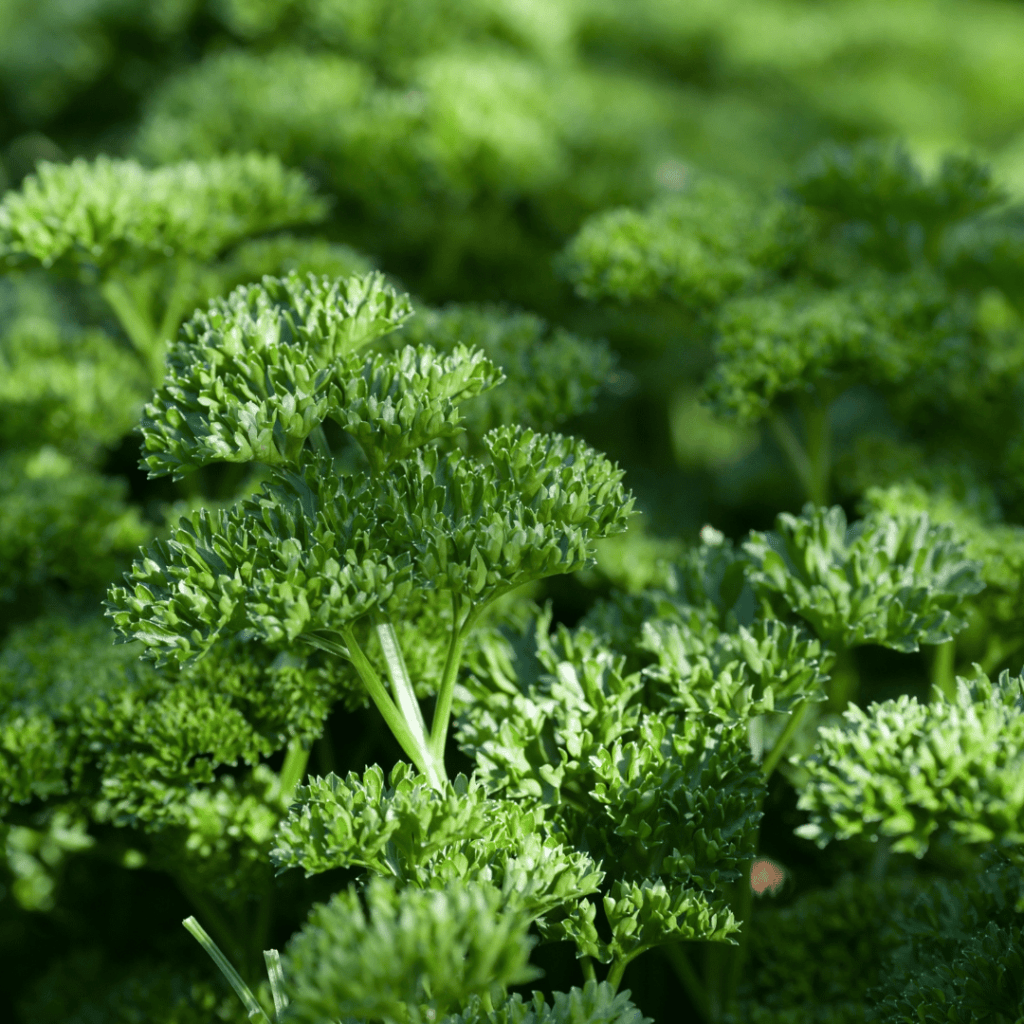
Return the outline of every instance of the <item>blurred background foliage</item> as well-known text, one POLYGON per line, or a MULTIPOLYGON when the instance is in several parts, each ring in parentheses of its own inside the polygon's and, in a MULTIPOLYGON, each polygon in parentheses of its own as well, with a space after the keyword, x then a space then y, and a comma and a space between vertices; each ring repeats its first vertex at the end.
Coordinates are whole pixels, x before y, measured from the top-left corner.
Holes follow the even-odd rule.
MULTIPOLYGON (((614 585, 631 590, 660 582, 657 559, 670 558, 708 522, 732 537, 769 526, 778 510, 797 510, 809 494, 770 421, 706 403, 701 389, 715 358, 709 335, 726 323, 740 341, 760 299, 729 307, 726 295, 687 295, 629 280, 622 288, 586 286, 601 245, 582 253, 581 227, 611 209, 664 210, 747 251, 751 227, 786 188, 818 212, 819 241, 827 236, 828 197, 814 192, 815 155, 823 144, 900 143, 933 182, 947 153, 969 154, 991 169, 993 190, 1024 194, 1024 4, 1013 0, 346 0, 5 0, 0 5, 0 192, 18 188, 38 164, 109 155, 156 165, 257 150, 305 173, 330 204, 324 219, 291 234, 249 239, 175 279, 157 265, 135 280, 141 302, 172 327, 208 298, 267 273, 310 270, 340 275, 377 265, 431 307, 468 304, 425 316, 421 330, 476 334, 513 353, 518 335, 572 348, 575 336, 607 342, 614 360, 595 408, 559 426, 605 450, 624 467, 643 514, 626 539, 605 543, 598 567, 535 594, 554 599, 557 620, 573 622, 614 585), (679 210, 696 181, 716 182, 690 222, 679 210)), ((86 283, 27 269, 0 278, 0 634, 12 658, 44 614, 70 618, 91 612, 142 544, 192 504, 229 500, 243 483, 237 475, 202 473, 188 486, 144 479, 134 427, 153 383, 125 340, 124 326, 86 283)), ((9 970, 0 991, 0 1018, 22 1005, 32 1021, 236 1020, 181 928, 182 895, 122 829, 87 823, 75 804, 49 804, 1 826, 0 959, 9 970), (130 965, 137 956, 193 963, 195 979, 130 965), (100 1006, 87 1002, 102 977, 115 995, 100 1006), (148 937, 136 950, 126 939, 142 920, 148 937)), ((885 420, 877 381, 858 379, 832 408, 836 461, 826 469, 825 494, 848 509, 910 504, 959 523, 979 555, 1024 550, 1018 529, 1024 502, 995 465, 1020 437, 1021 285, 970 282, 971 267, 931 253, 913 266, 929 279, 912 294, 968 309, 961 360, 939 402, 927 375, 906 391, 900 430, 871 434, 865 427, 885 420), (910 491, 870 491, 911 478, 910 491)), ((1019 650, 1004 632, 1020 605, 1016 561, 977 603, 965 647, 993 672, 1019 650)), ((831 301, 843 302, 843 274, 904 272, 862 249, 850 267, 821 272, 821 249, 774 265, 767 247, 768 293, 801 272, 831 301)), ((872 649, 862 656, 865 698, 924 688, 906 665, 872 649)), ((370 716, 331 727, 363 738, 326 772, 392 756, 370 716)), ((782 822, 766 842, 801 873, 793 792, 779 788, 771 797, 782 822)), ((520 359, 524 395, 534 377, 555 393, 560 364, 592 391, 586 364, 555 353, 551 361, 520 359)), ((286 936, 318 890, 291 878, 275 928, 286 936)), ((648 1014, 671 995, 658 962, 626 980, 649 994, 648 1014)), ((831 853, 801 867, 824 883, 847 854, 831 853)), ((548 979, 573 978, 573 965, 552 963, 548 979)), ((949 238, 974 229, 949 215, 949 238)))

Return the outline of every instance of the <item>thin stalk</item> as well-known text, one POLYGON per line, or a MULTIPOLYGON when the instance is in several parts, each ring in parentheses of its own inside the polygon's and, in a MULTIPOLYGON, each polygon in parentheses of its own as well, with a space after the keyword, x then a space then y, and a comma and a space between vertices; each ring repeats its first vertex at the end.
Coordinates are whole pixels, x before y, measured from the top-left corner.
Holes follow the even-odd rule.
POLYGON ((451 712, 455 682, 457 677, 466 637, 484 605, 472 606, 460 625, 458 621, 460 611, 457 598, 453 594, 453 629, 435 705, 430 738, 430 750, 434 757, 443 764, 444 754, 451 712))
POLYGON ((324 731, 315 743, 317 766, 320 772, 324 776, 335 772, 336 764, 333 743, 330 733, 325 723, 324 731))
POLYGON ((592 958, 588 956, 583 956, 579 960, 583 976, 585 981, 596 981, 596 973, 594 963, 592 958))
POLYGON ((809 500, 818 506, 827 505, 829 494, 829 480, 831 473, 831 432, 829 418, 829 408, 827 402, 822 398, 818 402, 804 401, 801 406, 806 442, 806 451, 810 467, 810 480, 811 484, 808 494, 809 500))
POLYGON ((722 994, 723 976, 726 965, 725 958, 727 952, 722 943, 713 942, 709 944, 706 957, 707 1001, 707 1020, 713 1024, 720 1024, 723 1014, 723 1001, 722 994))
POLYGON ((279 951, 274 949, 264 951, 264 959, 275 1005, 275 1013, 279 1020, 290 1002, 285 991, 285 986, 279 951))
POLYGON ((305 774, 310 754, 310 749, 305 747, 300 739, 294 737, 289 743, 284 763, 279 776, 282 800, 289 801, 294 790, 305 774))
POLYGON ((762 766, 762 771, 766 781, 770 778, 782 757, 788 744, 799 727, 808 708, 808 702, 804 699, 791 714, 788 722, 769 753, 762 766))
POLYGON ((709 1021, 709 1006, 707 993, 701 980, 685 951, 680 943, 670 943, 660 948, 672 967, 701 1018, 705 1021, 709 1021))
POLYGON ((620 985, 626 968, 634 957, 617 958, 613 961, 606 977, 606 981, 611 987, 613 992, 617 992, 620 985))
POLYGON ((753 860, 745 863, 743 878, 738 882, 739 890, 733 911, 736 918, 742 925, 737 939, 738 945, 731 948, 727 973, 724 1008, 728 1008, 735 999, 742 971, 745 961, 750 929, 753 891, 751 881, 753 860))
POLYGON ((172 341, 183 319, 188 295, 188 286, 190 282, 190 275, 187 265, 183 262, 179 262, 175 269, 173 281, 156 334, 157 340, 161 342, 172 341))
POLYGON ((268 880, 265 885, 262 896, 258 903, 254 926, 249 937, 248 948, 249 955, 246 962, 246 972, 251 977, 255 977, 259 969, 259 955, 268 939, 272 920, 274 890, 272 883, 268 880))
POLYGON ((786 419, 777 412, 770 411, 767 420, 770 431, 789 462, 801 485, 807 500, 818 506, 827 504, 829 493, 829 481, 831 470, 831 436, 828 405, 824 401, 802 403, 801 408, 805 439, 802 443, 786 419))
POLYGON ((189 917, 182 922, 184 926, 201 945, 220 970, 243 1003, 251 1020, 270 1024, 268 1017, 245 982, 219 948, 194 917, 189 917))
POLYGON ((773 436, 788 460, 804 491, 805 495, 809 499, 814 486, 813 478, 814 474, 810 459, 803 446, 787 421, 776 412, 770 411, 767 418, 768 425, 773 436))
POLYGON ((407 669, 395 629, 391 621, 381 620, 374 625, 385 661, 395 700, 410 728, 424 746, 429 747, 425 721, 407 669))
POLYGON ((849 702, 855 699, 859 690, 860 678, 852 649, 842 648, 837 651, 836 661, 831 672, 831 678, 827 687, 829 699, 827 706, 828 710, 840 714, 845 711, 849 702))
POLYGON ((1005 643, 997 638, 993 637, 988 642, 985 654, 981 661, 982 669, 989 674, 1008 658, 1024 648, 1024 638, 1009 643, 1005 643))
POLYGON ((935 647, 930 667, 930 682, 933 687, 937 687, 948 698, 953 698, 956 692, 955 671, 955 640, 950 640, 935 647))
POLYGON ((145 364, 154 383, 159 382, 163 376, 163 354, 157 342, 156 328, 151 319, 141 308, 123 281, 113 278, 107 278, 99 287, 100 293, 114 313, 133 347, 145 364))
POLYGON ((347 647, 346 656, 352 663, 375 703, 402 749, 435 789, 443 791, 446 779, 430 752, 412 730, 358 643, 351 628, 346 626, 340 631, 347 647))

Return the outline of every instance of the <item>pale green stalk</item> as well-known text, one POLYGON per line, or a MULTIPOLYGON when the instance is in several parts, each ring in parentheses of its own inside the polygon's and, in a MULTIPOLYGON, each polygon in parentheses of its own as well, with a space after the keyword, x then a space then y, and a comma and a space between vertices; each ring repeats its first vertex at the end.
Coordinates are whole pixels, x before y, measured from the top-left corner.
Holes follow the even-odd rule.
POLYGON ((451 712, 455 684, 467 635, 484 605, 479 605, 472 607, 460 625, 458 621, 459 611, 458 603, 453 594, 453 628, 441 680, 439 685, 433 718, 430 739, 430 749, 434 756, 442 765, 451 712))
POLYGON ((930 684, 937 687, 948 699, 954 697, 956 692, 955 671, 955 640, 951 640, 938 645, 934 649, 930 667, 930 684))
POLYGON ((345 648, 314 634, 304 634, 302 638, 311 645, 342 657, 351 662, 359 675, 373 701, 404 752, 435 789, 443 791, 446 779, 427 749, 413 733, 401 712, 388 693, 383 682, 359 645, 350 626, 339 630, 345 642, 345 648))
POLYGON ((310 749, 306 748, 298 738, 293 738, 289 743, 284 763, 279 776, 282 801, 290 800, 292 793, 304 776, 310 754, 310 749))
POLYGON ((155 384, 163 377, 163 353, 159 351, 156 327, 149 316, 143 311, 125 282, 117 278, 112 277, 105 279, 98 290, 115 314, 133 347, 145 364, 155 384))
POLYGON ((376 632, 385 661, 395 700, 408 726, 422 746, 429 749, 426 726, 418 700, 408 672, 394 626, 390 621, 380 620, 375 625, 376 632))
POLYGON ((262 1022, 262 1024, 270 1024, 268 1017, 245 982, 216 944, 199 924, 195 918, 190 916, 182 922, 184 926, 202 946, 220 970, 243 1003, 250 1020, 262 1022))
POLYGON ((275 1006, 275 1013, 279 1020, 289 1003, 285 990, 283 973, 278 949, 264 950, 264 958, 270 983, 275 1006))
POLYGON ((773 436, 787 458, 804 491, 806 499, 818 506, 826 506, 829 496, 829 481, 831 470, 831 436, 828 405, 823 399, 816 403, 806 402, 800 405, 806 442, 801 442, 786 419, 775 411, 769 411, 767 421, 773 436))

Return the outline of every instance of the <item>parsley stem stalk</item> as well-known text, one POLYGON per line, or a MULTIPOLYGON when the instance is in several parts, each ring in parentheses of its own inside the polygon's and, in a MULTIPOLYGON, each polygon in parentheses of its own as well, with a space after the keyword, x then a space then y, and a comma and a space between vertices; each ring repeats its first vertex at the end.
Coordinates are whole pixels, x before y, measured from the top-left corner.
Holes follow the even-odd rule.
POLYGON ((227 958, 194 917, 189 917, 182 922, 185 928, 201 945, 220 970, 245 1006, 249 1019, 263 1024, 269 1024, 269 1019, 252 992, 227 958))
POLYGON ((596 974, 593 959, 587 955, 580 958, 580 965, 585 981, 596 981, 596 974))
POLYGON ((820 507, 828 503, 828 484, 831 469, 829 411, 823 400, 802 403, 801 408, 806 443, 801 442, 787 420, 776 411, 768 412, 768 425, 774 437, 800 482, 807 500, 820 507))
POLYGON ((454 686, 461 660, 462 653, 466 637, 477 617, 484 606, 482 604, 471 607, 460 625, 458 621, 460 609, 457 597, 453 593, 453 628, 441 681, 439 686, 432 723, 430 742, 431 753, 442 764, 452 706, 454 686))
POLYGON ((382 619, 375 623, 375 629, 385 661, 395 700, 411 730, 423 745, 427 745, 427 733, 425 721, 408 672, 394 626, 390 621, 382 619))
POLYGON ((172 876, 180 889, 187 899, 204 918, 221 943, 238 962, 242 963, 242 946, 237 940, 232 929, 222 914, 203 892, 191 883, 182 872, 173 872, 172 876))
POLYGON ((155 326, 143 310, 125 282, 112 277, 106 279, 99 287, 100 293, 114 313, 133 347, 145 364, 154 383, 158 383, 164 375, 163 353, 159 345, 155 326))
POLYGON ((310 753, 310 750, 305 748, 301 740, 296 737, 289 742, 285 759, 279 776, 281 796, 282 801, 289 802, 296 787, 304 776, 310 753))
POLYGON ((308 435, 314 450, 318 453, 327 457, 332 455, 322 424, 316 424, 308 435))
POLYGON ((808 399, 801 403, 801 409, 806 440, 806 448, 811 474, 808 494, 809 500, 818 506, 827 506, 829 498, 829 480, 831 473, 831 434, 829 418, 829 405, 823 395, 816 401, 808 399))
POLYGON ((613 992, 617 992, 622 980, 625 970, 632 958, 632 957, 617 958, 613 961, 606 977, 606 981, 611 987, 613 992))
POLYGON ((930 682, 933 687, 937 687, 948 698, 955 698, 956 686, 954 669, 955 661, 955 640, 949 640, 944 643, 937 645, 932 652, 932 658, 930 666, 930 682))
POLYGON ((346 655, 353 665, 402 749, 419 770, 426 775, 432 787, 442 792, 446 781, 443 772, 439 772, 434 758, 422 738, 416 736, 400 710, 389 695, 385 686, 359 645, 351 628, 347 626, 340 631, 347 648, 346 655))
POLYGON ((785 728, 776 741, 762 766, 762 771, 766 781, 770 778, 782 757, 792 737, 799 727, 806 713, 809 703, 804 699, 791 714, 785 728))

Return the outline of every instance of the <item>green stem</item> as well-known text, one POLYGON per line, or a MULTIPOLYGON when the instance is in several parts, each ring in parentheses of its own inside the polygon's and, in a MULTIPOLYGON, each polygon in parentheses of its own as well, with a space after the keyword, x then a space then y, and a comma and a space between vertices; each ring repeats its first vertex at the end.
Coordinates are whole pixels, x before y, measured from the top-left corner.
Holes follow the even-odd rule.
POLYGON ((770 411, 767 420, 771 433, 788 460, 800 483, 808 500, 813 488, 813 470, 807 453, 787 421, 775 411, 770 411))
POLYGON ((283 972, 281 964, 279 951, 274 949, 264 951, 264 959, 275 1005, 275 1014, 279 1021, 289 1002, 286 993, 283 972))
POLYGON ((407 723, 423 747, 429 747, 425 721, 407 669, 394 626, 389 620, 378 620, 375 625, 377 636, 385 661, 395 700, 407 723))
POLYGON ((188 286, 190 282, 190 273, 187 263, 179 262, 175 268, 173 281, 156 335, 158 341, 163 342, 172 341, 182 322, 188 296, 188 286))
POLYGON ((145 364, 153 382, 158 383, 164 376, 163 354, 153 321, 141 308, 124 282, 115 278, 109 278, 100 285, 99 291, 114 313, 133 347, 145 364))
POLYGON ((935 647, 930 667, 930 682, 933 687, 937 687, 946 697, 951 699, 955 696, 956 690, 955 674, 954 670, 955 662, 955 640, 950 640, 935 647))
POLYGON ((824 506, 828 504, 829 494, 829 481, 831 473, 831 434, 828 403, 822 397, 816 402, 806 400, 801 404, 806 442, 806 448, 811 474, 811 484, 808 494, 809 499, 817 506, 824 506))
POLYGON ((790 715, 790 718, 762 765, 762 771, 766 781, 770 778, 782 757, 788 744, 799 727, 808 708, 808 702, 804 699, 790 715))
POLYGON ((460 625, 458 621, 460 611, 458 599, 453 593, 453 625, 449 646, 435 705, 430 738, 430 748, 433 756, 443 763, 454 690, 466 637, 483 608, 483 604, 472 606, 460 625))
POLYGON ((412 730, 358 643, 351 627, 345 627, 340 631, 346 645, 345 655, 352 663, 375 703, 402 749, 435 789, 443 791, 447 779, 430 752, 412 730))
POLYGON ((727 966, 727 955, 729 950, 723 942, 711 942, 707 951, 706 972, 708 1003, 708 1020, 713 1024, 720 1024, 723 1018, 724 1006, 723 992, 724 976, 727 966))
POLYGON ((626 968, 633 957, 624 957, 622 958, 617 958, 613 961, 606 977, 606 981, 611 987, 613 992, 617 992, 620 985, 626 968))
POLYGON ((806 443, 801 442, 787 420, 777 412, 770 411, 767 418, 768 426, 776 441, 788 460, 801 485, 807 500, 818 506, 826 505, 828 500, 831 465, 831 444, 828 406, 823 401, 816 403, 804 402, 801 408, 806 443))
POLYGON ((247 974, 251 977, 256 977, 259 967, 260 954, 263 950, 268 940, 272 919, 274 890, 272 882, 268 879, 265 885, 262 896, 258 902, 254 925, 249 937, 248 948, 249 955, 246 964, 247 974))
POLYGON ((827 686, 829 699, 827 705, 828 711, 841 714, 845 711, 849 703, 855 699, 859 691, 860 677, 853 651, 849 648, 842 648, 837 653, 836 660, 831 672, 831 678, 827 686))
POLYGON ((727 973, 724 1008, 728 1008, 736 997, 740 979, 745 960, 750 930, 753 892, 751 878, 753 859, 744 864, 744 874, 738 883, 739 890, 733 911, 734 915, 741 925, 737 946, 731 948, 727 973))
POLYGON ((708 997, 702 982, 685 951, 680 943, 670 943, 660 948, 672 967, 687 993, 696 1010, 703 1020, 708 1021, 710 1016, 708 997))
POLYGON ((292 793, 304 776, 310 754, 310 749, 305 747, 300 739, 294 737, 289 743, 285 759, 280 774, 281 799, 285 802, 290 802, 292 793))
POLYGON ((593 959, 589 956, 582 956, 579 961, 585 981, 596 981, 596 973, 593 959))
POLYGON ((270 1024, 266 1014, 245 982, 219 948, 194 917, 189 917, 182 922, 184 926, 200 944, 218 967, 243 1003, 251 1020, 260 1021, 264 1024, 270 1024))
POLYGON ((1024 638, 1013 642, 1006 643, 993 636, 987 645, 985 654, 981 662, 982 668, 987 674, 991 674, 998 666, 1024 647, 1024 638))

